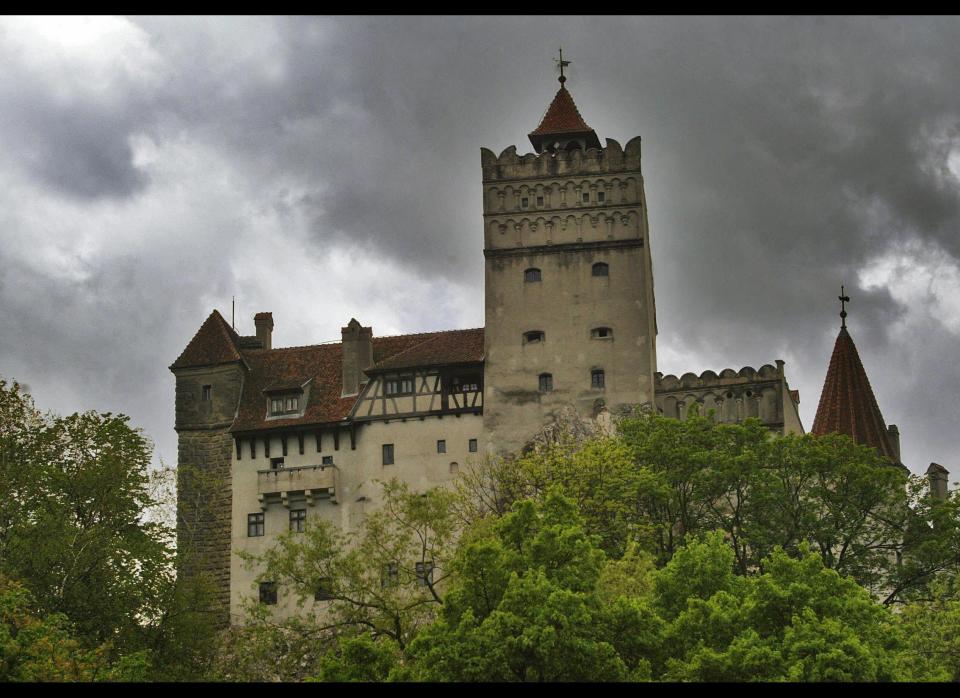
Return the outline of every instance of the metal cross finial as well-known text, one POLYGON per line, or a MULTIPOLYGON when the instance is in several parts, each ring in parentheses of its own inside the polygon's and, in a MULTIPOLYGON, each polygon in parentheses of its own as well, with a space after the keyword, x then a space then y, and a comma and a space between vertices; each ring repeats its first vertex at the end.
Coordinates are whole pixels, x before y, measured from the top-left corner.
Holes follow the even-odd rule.
POLYGON ((850 301, 850 298, 845 294, 844 290, 844 286, 842 284, 841 289, 841 296, 838 298, 841 302, 841 310, 840 315, 842 322, 842 329, 846 329, 845 321, 847 314, 845 307, 845 303, 850 301))
POLYGON ((557 64, 558 64, 560 72, 559 82, 562 84, 566 81, 566 77, 565 77, 563 72, 565 67, 570 65, 570 61, 564 61, 562 55, 562 46, 559 50, 559 59, 554 59, 557 64))

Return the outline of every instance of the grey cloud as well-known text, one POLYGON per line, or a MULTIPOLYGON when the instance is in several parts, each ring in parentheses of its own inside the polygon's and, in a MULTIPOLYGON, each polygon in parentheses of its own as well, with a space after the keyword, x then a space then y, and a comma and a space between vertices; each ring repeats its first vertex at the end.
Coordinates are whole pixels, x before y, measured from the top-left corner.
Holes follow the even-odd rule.
MULTIPOLYGON (((10 74, 0 78, 0 136, 8 164, 30 172, 53 197, 66 193, 81 200, 110 197, 149 202, 154 184, 132 163, 129 136, 144 133, 161 144, 187 137, 231 163, 236 179, 291 225, 308 220, 309 257, 350 244, 442 283, 471 287, 482 305, 482 244, 479 148, 529 150, 527 139, 556 90, 550 60, 560 42, 573 62, 568 83, 584 117, 602 136, 625 141, 642 134, 661 345, 682 350, 700 365, 661 366, 676 372, 763 363, 789 355, 788 378, 803 394, 803 419, 809 428, 838 324, 836 297, 843 282, 852 294, 850 325, 887 419, 900 423, 905 454, 916 471, 937 458, 951 469, 960 376, 942 367, 957 338, 932 322, 910 348, 889 329, 909 314, 886 289, 856 289, 857 273, 871 258, 908 239, 935 244, 954 260, 960 259, 960 193, 943 164, 951 144, 960 144, 960 93, 955 88, 955 68, 960 62, 960 23, 954 18, 361 18, 201 19, 137 18, 164 64, 166 78, 149 88, 132 84, 110 106, 89 101, 58 106, 42 86, 10 74), (933 400, 913 385, 935 379, 943 395, 933 400)), ((197 212, 195 236, 224 240, 217 262, 194 268, 174 251, 96 271, 97 285, 72 287, 57 279, 2 281, 0 317, 22 328, 14 340, 0 338, 0 371, 21 366, 28 383, 49 364, 68 383, 104 372, 116 376, 155 370, 147 385, 160 404, 134 407, 159 429, 168 427, 173 398, 165 368, 209 311, 198 297, 227 297, 236 284, 228 267, 237 250, 207 212, 197 212), (107 314, 129 313, 136 303, 151 318, 177 316, 139 328, 159 343, 125 331, 123 349, 102 357, 83 323, 105 327, 107 314), (69 306, 77 327, 61 326, 19 296, 25 283, 47 308, 69 306), (76 353, 76 362, 55 363, 52 353, 22 348, 56 343, 76 353)), ((121 378, 112 379, 118 394, 130 386, 121 378)))

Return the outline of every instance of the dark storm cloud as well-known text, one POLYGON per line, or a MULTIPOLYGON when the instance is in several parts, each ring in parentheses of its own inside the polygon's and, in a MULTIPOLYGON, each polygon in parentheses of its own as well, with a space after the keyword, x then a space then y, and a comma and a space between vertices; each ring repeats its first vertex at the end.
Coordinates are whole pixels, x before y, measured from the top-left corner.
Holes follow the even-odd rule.
MULTIPOLYGON (((560 43, 573 62, 567 83, 584 117, 603 138, 644 138, 644 168, 654 260, 662 371, 678 372, 762 364, 787 357, 790 386, 801 388, 804 423, 810 426, 838 323, 836 297, 843 282, 852 296, 849 322, 887 420, 900 423, 905 453, 915 471, 937 458, 952 466, 960 377, 943 359, 954 355, 957 336, 920 305, 907 306, 888 284, 859 288, 859 274, 880 256, 902 254, 914 242, 939 254, 948 269, 960 259, 960 200, 956 170, 960 163, 960 94, 954 84, 960 57, 960 24, 955 18, 364 18, 201 19, 137 18, 146 68, 131 48, 133 67, 96 90, 58 66, 20 61, 0 32, 0 143, 6 168, 28 174, 38 189, 0 217, 0 243, 48 202, 64 195, 78 202, 77 226, 85 220, 83 208, 108 201, 155 212, 151 225, 114 232, 148 241, 71 281, 49 275, 0 275, 0 319, 18 332, 0 339, 0 372, 52 373, 79 396, 86 390, 77 376, 106 376, 98 404, 117 394, 159 440, 172 441, 172 393, 166 368, 210 309, 208 298, 227 298, 239 283, 232 266, 249 251, 231 246, 232 228, 256 230, 260 220, 232 221, 229 199, 198 196, 194 217, 185 207, 172 224, 183 236, 166 244, 164 224, 158 184, 135 156, 132 140, 146 136, 160 148, 182 142, 227 165, 240 197, 281 223, 277 236, 302 234, 307 258, 350 247, 426 278, 473 289, 476 305, 483 304, 479 148, 531 150, 525 135, 536 126, 557 87, 549 60, 560 43), (147 376, 148 401, 128 399, 132 376, 147 376), (113 332, 124 351, 103 352, 102 338, 113 332), (917 384, 940 384, 941 396, 920 395, 917 384), (120 329, 116 317, 141 318, 120 329), (671 366, 669 356, 696 363, 671 366)), ((294 337, 300 344, 330 337, 294 337)))

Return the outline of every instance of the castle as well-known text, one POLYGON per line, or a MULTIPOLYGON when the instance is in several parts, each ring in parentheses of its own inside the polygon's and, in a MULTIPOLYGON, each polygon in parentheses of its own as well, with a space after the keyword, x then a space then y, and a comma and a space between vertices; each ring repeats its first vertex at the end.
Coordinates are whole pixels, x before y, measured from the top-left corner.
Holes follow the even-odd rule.
MULTIPOLYGON (((485 327, 379 338, 354 318, 343 327, 340 342, 274 349, 272 314, 257 313, 254 336, 239 336, 215 309, 170 368, 176 378, 176 423, 179 467, 209 474, 219 485, 204 497, 181 485, 178 502, 181 535, 188 525, 195 537, 201 565, 216 577, 220 618, 239 621, 244 598, 256 597, 255 572, 245 568, 235 551, 264 552, 284 530, 301 530, 307 520, 320 516, 347 529, 355 527, 380 496, 375 481, 396 477, 418 490, 450 482, 470 459, 519 452, 549 425, 574 420, 601 425, 640 406, 682 419, 694 403, 730 424, 755 416, 776 433, 802 433, 797 393, 789 389, 782 360, 761 367, 664 376, 657 372, 654 285, 639 136, 622 145, 609 138, 604 146, 579 113, 561 72, 559 90, 530 139, 535 152, 519 156, 514 145, 498 154, 481 147, 485 273, 485 327)), ((816 428, 855 434, 860 427, 864 441, 882 441, 893 460, 900 461, 896 428, 884 425, 854 347, 838 340, 835 399, 816 428), (850 406, 849 380, 857 383, 857 406, 850 406)), ((277 588, 260 587, 260 601, 277 604, 277 588)))

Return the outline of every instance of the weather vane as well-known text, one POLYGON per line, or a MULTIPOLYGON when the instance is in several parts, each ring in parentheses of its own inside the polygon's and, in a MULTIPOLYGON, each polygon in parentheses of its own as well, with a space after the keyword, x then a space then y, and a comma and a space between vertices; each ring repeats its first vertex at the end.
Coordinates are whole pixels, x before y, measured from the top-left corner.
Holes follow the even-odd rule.
POLYGON ((841 303, 841 310, 840 315, 842 322, 842 329, 846 329, 845 321, 847 314, 845 307, 845 303, 850 301, 850 298, 845 294, 844 290, 844 286, 842 284, 841 289, 841 296, 838 297, 841 303))
POLYGON ((557 64, 559 68, 560 72, 559 82, 562 84, 566 81, 566 77, 564 75, 564 68, 570 65, 570 61, 564 61, 562 54, 562 46, 559 50, 559 59, 554 59, 557 64))

